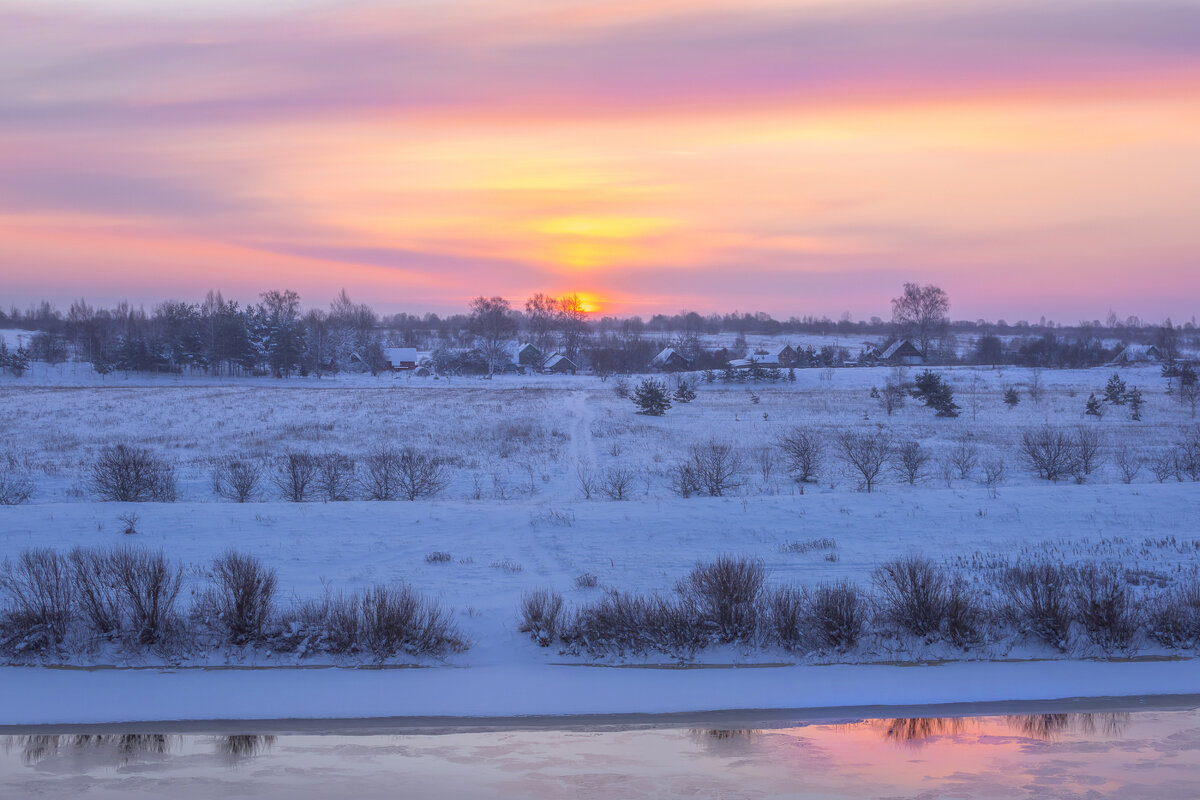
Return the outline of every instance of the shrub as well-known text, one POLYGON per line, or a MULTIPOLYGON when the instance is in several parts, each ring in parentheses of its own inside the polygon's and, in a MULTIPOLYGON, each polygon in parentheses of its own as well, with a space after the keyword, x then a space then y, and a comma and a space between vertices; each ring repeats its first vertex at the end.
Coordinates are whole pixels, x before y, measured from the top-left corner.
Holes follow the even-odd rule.
POLYGON ((796 427, 776 441, 776 445, 783 453, 786 470, 797 483, 807 483, 815 481, 820 468, 823 454, 823 444, 815 432, 796 427))
POLYGON ((0 505, 13 506, 23 503, 29 499, 34 491, 34 485, 27 475, 18 471, 14 465, 6 463, 6 459, 0 456, 0 505))
POLYGON ((721 496, 741 485, 740 478, 743 467, 742 455, 731 445, 714 441, 703 444, 692 445, 688 462, 696 486, 710 496, 721 496))
POLYGON ((207 594, 205 611, 215 616, 217 623, 231 643, 238 645, 260 640, 273 611, 277 577, 275 569, 264 565, 257 557, 230 550, 216 558, 212 567, 213 585, 207 594))
POLYGON ((861 637, 865 627, 867 612, 867 603, 858 588, 848 581, 834 584, 819 586, 808 595, 809 620, 808 631, 813 641, 823 647, 844 651, 855 646, 861 637))
POLYGON ((618 466, 607 469, 601 478, 598 487, 600 492, 612 500, 626 500, 632 491, 637 472, 631 468, 618 466))
POLYGON ((689 461, 682 461, 675 464, 669 472, 670 488, 673 493, 682 498, 688 498, 701 492, 701 487, 693 464, 689 461))
POLYGON ((92 491, 100 500, 122 502, 173 502, 176 497, 174 468, 166 461, 157 457, 148 449, 122 444, 104 447, 88 470, 88 481, 92 491))
POLYGON ((1075 617, 1084 627, 1092 641, 1107 652, 1130 647, 1137 632, 1139 620, 1129 585, 1118 570, 1110 565, 1100 566, 1089 564, 1075 568, 1072 583, 1072 603, 1075 617))
POLYGON ((983 477, 982 481, 989 491, 992 497, 996 496, 998 487, 1005 482, 1007 471, 1006 464, 1002 458, 996 456, 996 458, 984 460, 982 464, 983 477))
POLYGON ((562 594, 549 590, 541 589, 524 593, 521 602, 521 622, 518 630, 529 634, 540 647, 548 647, 557 637, 559 621, 563 605, 562 594))
POLYGON ((368 499, 382 501, 394 501, 401 498, 402 484, 399 451, 386 445, 378 445, 362 460, 363 470, 359 480, 361 488, 368 499))
POLYGON ((715 562, 700 564, 679 583, 677 588, 680 594, 694 604, 698 612, 701 623, 722 642, 748 641, 754 638, 758 626, 759 604, 767 572, 761 560, 721 555, 715 562))
POLYGON ((1164 646, 1176 648, 1187 647, 1195 647, 1200 644, 1200 579, 1193 577, 1155 599, 1150 605, 1147 617, 1147 627, 1151 637, 1164 646))
POLYGON ((316 477, 317 469, 316 459, 312 454, 301 452, 288 452, 278 460, 277 467, 272 479, 284 499, 293 502, 303 502, 308 499, 316 477))
POLYGON ((1061 650, 1066 650, 1071 619, 1070 606, 1070 591, 1071 577, 1068 569, 1048 561, 1008 567, 1001 576, 1000 586, 1006 602, 1006 614, 1025 632, 1031 634, 1061 650))
POLYGON ((771 635, 775 642, 788 651, 797 651, 807 647, 808 601, 806 593, 801 589, 789 586, 780 588, 768 593, 766 599, 766 607, 771 635))
POLYGON ((1130 484, 1138 475, 1145 461, 1140 452, 1125 445, 1120 445, 1113 453, 1113 461, 1119 471, 1123 483, 1130 484))
POLYGON ((674 602, 659 595, 644 596, 612 591, 597 601, 582 607, 560 624, 560 637, 566 646, 575 652, 582 651, 594 654, 613 653, 621 655, 656 650, 682 657, 692 654, 703 645, 704 635, 696 619, 695 612, 685 601, 674 602))
POLYGON ((1035 431, 1025 431, 1022 436, 1021 453, 1029 469, 1040 478, 1055 482, 1076 471, 1076 449, 1070 437, 1063 431, 1047 425, 1035 431))
POLYGON ((426 563, 434 564, 449 563, 451 560, 451 554, 444 551, 436 551, 426 554, 425 559, 426 563))
POLYGON ((353 459, 343 453, 325 452, 316 457, 316 471, 313 485, 320 498, 327 502, 339 502, 349 500, 355 480, 355 465, 353 459))
POLYGON ((598 584, 598 579, 596 575, 588 571, 577 576, 575 580, 575 585, 579 588, 595 588, 598 584))
POLYGON ((884 564, 873 572, 873 579, 880 596, 881 611, 886 618, 904 630, 915 635, 927 637, 938 633, 946 616, 947 607, 947 580, 943 572, 929 559, 913 556, 909 556, 884 564))
POLYGON ((454 625, 449 614, 436 603, 425 599, 406 584, 395 586, 375 585, 361 595, 359 629, 362 646, 381 662, 402 652, 414 655, 429 655, 438 656, 465 648, 465 642, 454 625))
POLYGON ((222 497, 240 503, 245 503, 254 497, 257 493, 261 482, 262 466, 260 462, 247 458, 231 457, 217 460, 213 467, 212 481, 214 493, 222 497))
POLYGON ((989 616, 989 609, 961 576, 956 576, 947 587, 945 598, 945 614, 943 630, 945 636, 953 644, 964 649, 977 642, 982 638, 984 626, 989 616))
POLYGON ((14 563, 7 560, 0 567, 0 592, 7 596, 8 602, 0 606, 5 611, 4 636, 6 643, 18 649, 38 650, 60 644, 67 635, 75 607, 75 590, 70 565, 67 558, 50 549, 34 549, 23 551, 14 563))
POLYGON ((1009 408, 1013 408, 1019 404, 1020 398, 1018 391, 1015 387, 1009 386, 1004 389, 1003 394, 1003 399, 1005 403, 1009 408))
POLYGON ((399 495, 411 502, 423 497, 434 497, 446 488, 449 479, 443 462, 437 457, 424 454, 411 447, 405 447, 400 452, 398 460, 399 484, 399 495))
POLYGON ((161 642, 174 627, 176 619, 175 606, 182 584, 182 570, 168 561, 162 552, 128 549, 113 549, 107 557, 112 577, 118 588, 126 609, 125 616, 129 632, 139 644, 151 644, 161 642))
POLYGON ((100 635, 111 638, 120 634, 123 627, 123 602, 117 582, 112 577, 110 551, 80 548, 76 547, 69 555, 73 579, 78 595, 79 608, 93 630, 100 635))

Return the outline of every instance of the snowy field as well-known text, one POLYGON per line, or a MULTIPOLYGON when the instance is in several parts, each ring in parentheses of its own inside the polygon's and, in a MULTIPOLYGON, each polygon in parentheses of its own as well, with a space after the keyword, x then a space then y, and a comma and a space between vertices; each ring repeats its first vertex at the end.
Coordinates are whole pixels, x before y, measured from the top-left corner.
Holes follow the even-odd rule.
MULTIPOLYGON (((555 713, 534 698, 537 683, 587 693, 587 670, 557 664, 661 665, 674 660, 661 652, 596 657, 540 647, 518 630, 522 594, 539 588, 561 592, 569 608, 597 601, 608 591, 668 591, 696 565, 725 554, 763 560, 769 586, 827 584, 844 579, 868 588, 873 569, 894 558, 920 553, 982 585, 987 568, 1022 559, 1119 564, 1137 585, 1170 586, 1200 570, 1200 491, 1191 479, 1158 481, 1147 467, 1125 484, 1112 456, 1123 446, 1147 458, 1175 447, 1194 423, 1153 368, 1119 370, 1124 381, 1145 393, 1143 420, 1134 422, 1125 406, 1111 406, 1100 420, 1082 414, 1089 393, 1101 394, 1113 369, 1041 372, 1041 400, 1027 396, 1033 376, 1025 370, 940 369, 955 388, 961 416, 942 420, 912 399, 889 417, 868 392, 896 375, 889 369, 798 370, 796 382, 733 385, 699 382, 697 399, 656 418, 639 416, 609 381, 580 376, 440 380, 355 377, 288 381, 86 376, 40 365, 30 377, 0 381, 0 433, 9 467, 29 476, 36 488, 30 502, 0 509, 0 556, 14 558, 26 549, 135 545, 163 552, 186 569, 180 608, 190 608, 213 558, 234 547, 278 569, 280 603, 402 581, 444 604, 471 647, 460 654, 394 660, 437 667, 409 686, 430 686, 425 702, 392 701, 396 714, 555 713), (382 442, 415 447, 446 460, 450 481, 440 496, 409 502, 284 502, 268 481, 254 501, 238 505, 213 494, 211 460, 232 454, 271 460, 289 450, 344 453, 358 459, 382 442), (177 466, 178 502, 126 504, 95 501, 86 478, 88 465, 103 447, 118 442, 145 447, 177 466), (833 438, 841 429, 876 431, 880 425, 898 441, 917 440, 932 456, 925 479, 911 486, 891 473, 868 495, 834 455, 833 438), (1103 462, 1083 483, 1042 481, 1021 465, 1021 432, 1047 424, 1101 431, 1103 462), (712 440, 733 444, 744 456, 737 487, 721 497, 678 497, 669 474, 691 445, 712 440), (796 425, 816 432, 827 444, 816 482, 800 487, 785 472, 773 442, 796 425), (943 475, 942 458, 965 441, 1008 466, 1003 484, 985 488, 978 467, 965 477, 943 475), (580 471, 603 475, 620 468, 636 476, 625 501, 583 496, 580 471), (518 673, 527 691, 499 704, 488 699, 493 682, 518 673), (437 702, 452 683, 479 702, 437 702), (1022 401, 1013 409, 1002 402, 1005 387, 1017 387, 1022 401), (136 535, 123 534, 129 512, 137 514, 136 535), (584 574, 595 576, 595 586, 578 585, 584 574)), ((787 665, 764 685, 738 670, 718 670, 696 687, 707 700, 659 694, 662 670, 618 670, 596 683, 593 699, 564 705, 562 713, 632 712, 631 701, 658 695, 657 711, 770 706, 763 686, 784 686, 833 661, 881 663, 960 662, 951 688, 937 677, 917 680, 904 702, 1018 699, 1085 694, 1097 664, 1078 660, 1110 656, 1081 639, 1062 650, 1008 635, 965 653, 939 641, 869 639, 850 654, 810 653, 736 644, 707 648, 692 659, 711 666, 787 665), (1043 658, 1077 668, 1040 687, 1030 669, 1043 658), (996 664, 1025 661, 1026 672, 996 664)), ((200 653, 137 653, 110 647, 47 660, 81 665, 286 666, 359 663, 354 657, 300 656, 232 646, 200 653)), ((1193 654, 1139 641, 1138 656, 1190 660, 1125 665, 1109 662, 1094 685, 1105 694, 1200 692, 1193 654)), ((5 687, 72 696, 113 680, 80 673, 33 681, 27 669, 10 667, 5 687)), ((778 704, 887 702, 887 691, 851 692, 859 679, 845 676, 839 690, 780 691, 778 704)), ((384 677, 403 692, 405 670, 384 677)), ((39 721, 25 700, 20 722, 39 721)), ((262 715, 289 716, 272 704, 262 715)))

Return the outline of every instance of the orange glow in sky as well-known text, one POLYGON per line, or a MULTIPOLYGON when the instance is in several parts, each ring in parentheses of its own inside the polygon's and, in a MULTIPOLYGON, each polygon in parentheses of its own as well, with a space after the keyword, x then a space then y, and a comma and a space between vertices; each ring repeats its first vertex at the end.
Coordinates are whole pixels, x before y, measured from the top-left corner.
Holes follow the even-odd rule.
POLYGON ((588 291, 588 306, 605 313, 761 310, 777 315, 887 316, 889 300, 906 280, 940 284, 951 294, 954 318, 1102 319, 1109 308, 1150 319, 1192 317, 1200 290, 1200 238, 1193 218, 1200 196, 1200 41, 1200 5, 1150 0, 1068 0, 1055 4, 1008 0, 805 0, 586 2, 450 0, 361 3, 348 0, 149 3, 145 0, 0 0, 0 303, 198 299, 211 287, 245 300, 269 288, 296 288, 309 304, 323 305, 342 287, 381 310, 462 311, 473 295, 505 295, 518 307, 532 292, 588 291))

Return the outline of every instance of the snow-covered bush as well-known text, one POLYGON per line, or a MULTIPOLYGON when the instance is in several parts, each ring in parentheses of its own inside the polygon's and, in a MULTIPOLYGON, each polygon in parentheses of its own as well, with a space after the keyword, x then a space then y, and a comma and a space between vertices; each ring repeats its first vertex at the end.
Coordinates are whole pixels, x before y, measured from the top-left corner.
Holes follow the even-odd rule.
POLYGON ((818 646, 843 651, 855 646, 865 630, 868 608, 868 604, 862 592, 852 583, 845 581, 839 583, 822 585, 806 594, 808 610, 808 629, 811 641, 818 646))
POLYGON ((766 570, 762 560, 723 555, 713 562, 697 565, 677 586, 678 593, 696 607, 700 622, 706 630, 712 631, 720 642, 750 641, 755 638, 760 614, 760 603, 766 576, 766 570))
POLYGON ((1149 635, 1156 641, 1166 647, 1180 648, 1200 646, 1200 579, 1193 576, 1186 581, 1154 599, 1149 605, 1146 617, 1149 635))
POLYGON ((261 640, 266 626, 273 613, 277 578, 275 569, 265 565, 255 556, 229 551, 214 559, 211 572, 212 584, 200 599, 197 616, 221 631, 230 643, 240 645, 261 640))
POLYGON ((68 632, 75 610, 75 588, 69 561, 52 549, 33 549, 22 552, 15 562, 5 561, 0 567, 0 597, 4 598, 0 610, 0 646, 15 650, 42 650, 62 643, 68 632))
POLYGON ((465 648, 465 642, 454 625, 449 613, 434 601, 426 599, 406 584, 393 586, 376 585, 364 591, 359 602, 359 631, 362 648, 373 655, 376 660, 381 662, 401 653, 438 656, 465 648))
POLYGON ((34 491, 34 484, 25 473, 21 471, 7 459, 0 455, 0 505, 13 506, 23 503, 28 500, 34 491))
POLYGON ((1093 642, 1107 652, 1117 649, 1126 649, 1130 647, 1138 630, 1140 618, 1130 585, 1126 581, 1123 574, 1112 565, 1083 564, 1073 569, 1072 598, 1074 616, 1083 626, 1093 642))
POLYGON ((552 590, 541 589, 523 593, 521 601, 521 620, 519 631, 530 635, 539 646, 547 647, 556 639, 563 605, 563 598, 561 594, 552 590))
POLYGON ((880 613, 885 620, 895 625, 905 632, 921 637, 930 637, 939 633, 946 618, 949 580, 943 570, 926 557, 909 556, 884 564, 873 572, 873 582, 879 594, 880 613))
POLYGON ((1071 574, 1068 568, 1050 561, 1012 566, 1006 569, 1000 578, 1000 585, 1005 601, 1005 615, 1023 632, 1032 635, 1061 650, 1066 650, 1071 619, 1071 574))

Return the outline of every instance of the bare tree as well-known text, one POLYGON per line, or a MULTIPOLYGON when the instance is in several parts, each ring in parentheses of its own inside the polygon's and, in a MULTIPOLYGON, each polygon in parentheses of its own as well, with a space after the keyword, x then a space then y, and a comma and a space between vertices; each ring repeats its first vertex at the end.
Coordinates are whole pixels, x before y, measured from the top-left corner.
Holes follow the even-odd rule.
POLYGON ((1001 458, 996 458, 984 460, 981 466, 983 473, 983 483, 993 498, 997 497, 997 488, 1005 481, 1007 471, 1005 461, 1001 458))
POLYGON ((814 481, 820 468, 823 452, 822 442, 815 432, 797 427, 779 438, 775 445, 783 452, 785 469, 797 483, 808 483, 814 481))
POLYGON ((924 480, 926 476, 926 467, 930 459, 929 455, 916 440, 900 443, 896 448, 892 458, 893 467, 898 475, 910 485, 914 485, 924 480))
POLYGON ((878 481, 893 449, 890 437, 887 431, 881 428, 873 434, 844 431, 837 436, 836 445, 839 458, 843 461, 851 474, 856 474, 862 478, 862 485, 867 492, 871 492, 878 481))
POLYGON ((500 363, 506 356, 505 344, 516 333, 517 325, 507 300, 499 296, 488 298, 480 296, 471 301, 469 322, 470 330, 478 339, 481 351, 487 364, 489 376, 493 374, 500 363))
POLYGON ((558 298, 558 319, 563 341, 563 349, 566 356, 575 361, 587 332, 587 312, 581 299, 575 293, 558 298))
POLYGON ((979 461, 978 448, 968 437, 964 436, 959 438, 948 456, 949 463, 952 465, 960 479, 969 479, 971 473, 976 467, 979 461))
POLYGON ((1041 377, 1043 369, 1039 366, 1033 366, 1030 370, 1030 378, 1028 386, 1028 391, 1030 398, 1036 405, 1040 404, 1043 394, 1043 389, 1041 377))
POLYGON ((948 323, 949 297, 940 287, 932 285, 921 286, 916 283, 905 283, 903 294, 892 300, 893 322, 898 336, 915 339, 923 356, 928 356, 930 342, 941 335, 948 323))
POLYGON ((1073 438, 1073 444, 1075 449, 1073 473, 1077 481, 1081 483, 1097 469, 1102 462, 1101 451, 1103 444, 1101 434, 1092 427, 1087 425, 1078 425, 1075 430, 1073 438))
POLYGON ((580 487, 585 499, 591 499, 592 495, 599 491, 598 485, 599 480, 593 468, 587 464, 579 463, 576 468, 576 474, 580 487))
POLYGON ((1113 461, 1121 475, 1123 483, 1130 484, 1138 475, 1145 461, 1140 452, 1126 445, 1122 445, 1113 450, 1113 461))
POLYGON ((907 395, 902 385, 893 381, 889 380, 879 394, 879 401, 881 406, 889 417, 894 413, 894 411, 904 406, 905 400, 907 395))

